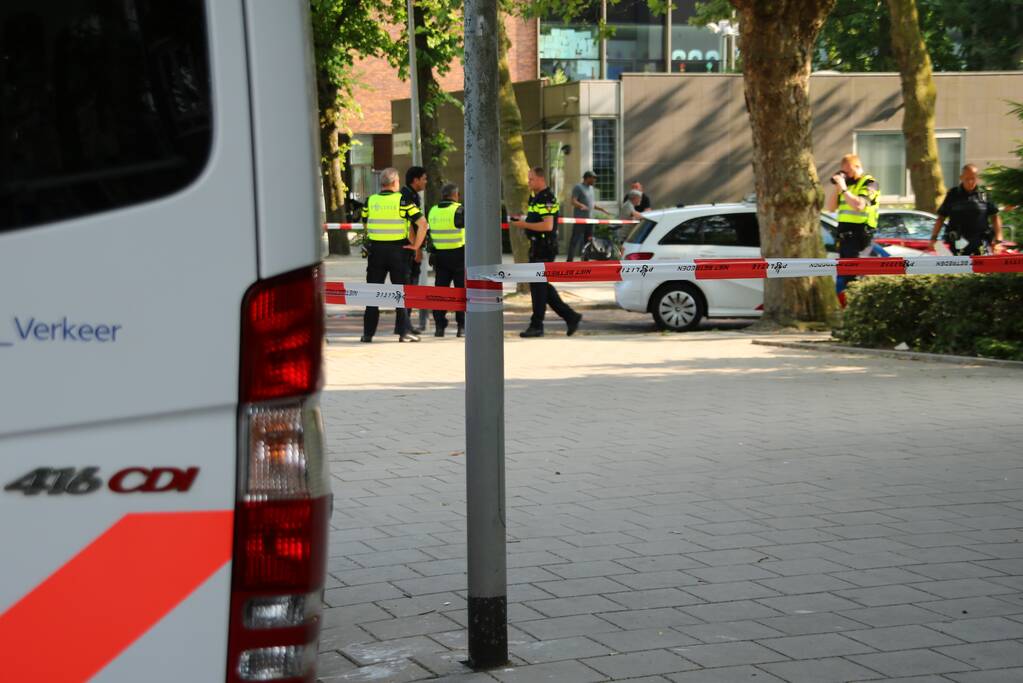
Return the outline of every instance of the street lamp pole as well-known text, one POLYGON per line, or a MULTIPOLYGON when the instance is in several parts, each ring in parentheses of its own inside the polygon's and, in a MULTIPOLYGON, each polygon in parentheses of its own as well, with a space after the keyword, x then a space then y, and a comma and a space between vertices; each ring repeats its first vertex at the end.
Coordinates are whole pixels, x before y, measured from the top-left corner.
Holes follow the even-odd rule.
MULTIPOLYGON (((423 166, 422 158, 419 107, 419 91, 415 37, 416 33, 415 29, 414 8, 413 0, 407 0, 407 19, 409 48, 409 66, 411 90, 410 96, 411 108, 411 133, 410 137, 412 166, 423 166)), ((428 319, 428 311, 422 308, 419 312, 419 327, 425 330, 428 319)), ((415 284, 424 285, 428 284, 428 267, 423 267, 420 272, 419 281, 415 284)), ((420 201, 425 216, 426 209, 424 193, 420 192, 420 201)))
MULTIPOLYGON (((508 663, 505 485, 503 315, 501 304, 473 300, 474 292, 502 292, 488 283, 468 281, 465 389, 468 583, 468 661, 473 669, 488 669, 508 663)), ((501 263, 500 198, 500 138, 498 108, 498 0, 465 0, 464 128, 466 219, 466 264, 468 273, 475 267, 501 263)))

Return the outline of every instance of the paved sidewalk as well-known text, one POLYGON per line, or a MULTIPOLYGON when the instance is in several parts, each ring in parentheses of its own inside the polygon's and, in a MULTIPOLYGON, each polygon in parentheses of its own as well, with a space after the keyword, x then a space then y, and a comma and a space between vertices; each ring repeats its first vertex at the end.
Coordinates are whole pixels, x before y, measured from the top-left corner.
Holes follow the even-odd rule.
POLYGON ((320 671, 322 681, 591 682, 626 679, 645 683, 902 681, 976 683, 1023 682, 1023 372, 753 346, 747 333, 714 332, 685 335, 601 336, 506 341, 507 474, 510 640, 514 665, 483 674, 465 669, 465 560, 462 342, 452 338, 421 344, 339 342, 327 348, 329 383, 323 395, 335 499, 320 671))

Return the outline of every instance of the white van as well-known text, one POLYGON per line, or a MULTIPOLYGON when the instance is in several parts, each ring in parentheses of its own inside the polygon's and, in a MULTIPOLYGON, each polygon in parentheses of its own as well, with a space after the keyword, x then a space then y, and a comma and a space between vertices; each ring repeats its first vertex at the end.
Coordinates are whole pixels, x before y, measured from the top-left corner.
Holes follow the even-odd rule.
POLYGON ((5 0, 0 7, 0 549, 0 680, 70 682, 313 681, 330 503, 318 402, 323 324, 319 253, 321 225, 316 189, 318 157, 307 1, 296 0, 5 0))

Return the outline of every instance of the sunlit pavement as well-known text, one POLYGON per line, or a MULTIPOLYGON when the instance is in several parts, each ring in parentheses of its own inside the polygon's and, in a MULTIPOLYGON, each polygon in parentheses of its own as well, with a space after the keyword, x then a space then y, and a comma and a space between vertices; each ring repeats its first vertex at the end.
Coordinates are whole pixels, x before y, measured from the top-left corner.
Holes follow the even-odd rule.
POLYGON ((465 540, 462 341, 452 337, 402 345, 391 337, 367 346, 343 335, 327 347, 329 383, 323 395, 335 501, 320 671, 323 681, 605 681, 836 681, 889 680, 981 682, 1023 680, 1023 456, 1023 371, 873 358, 754 346, 748 332, 722 331, 680 335, 584 335, 568 338, 561 329, 543 340, 506 339, 507 485, 511 667, 476 674, 465 669, 465 540))

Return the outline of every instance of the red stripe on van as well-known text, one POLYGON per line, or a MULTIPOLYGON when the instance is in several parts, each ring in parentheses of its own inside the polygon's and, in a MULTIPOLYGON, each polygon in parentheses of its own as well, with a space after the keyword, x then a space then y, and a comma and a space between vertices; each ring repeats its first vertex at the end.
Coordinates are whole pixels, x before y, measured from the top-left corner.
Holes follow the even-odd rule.
POLYGON ((220 569, 231 558, 233 510, 171 513, 143 513, 126 515, 0 616, 0 638, 5 654, 2 669, 5 680, 57 683, 81 683, 98 673, 220 569))

